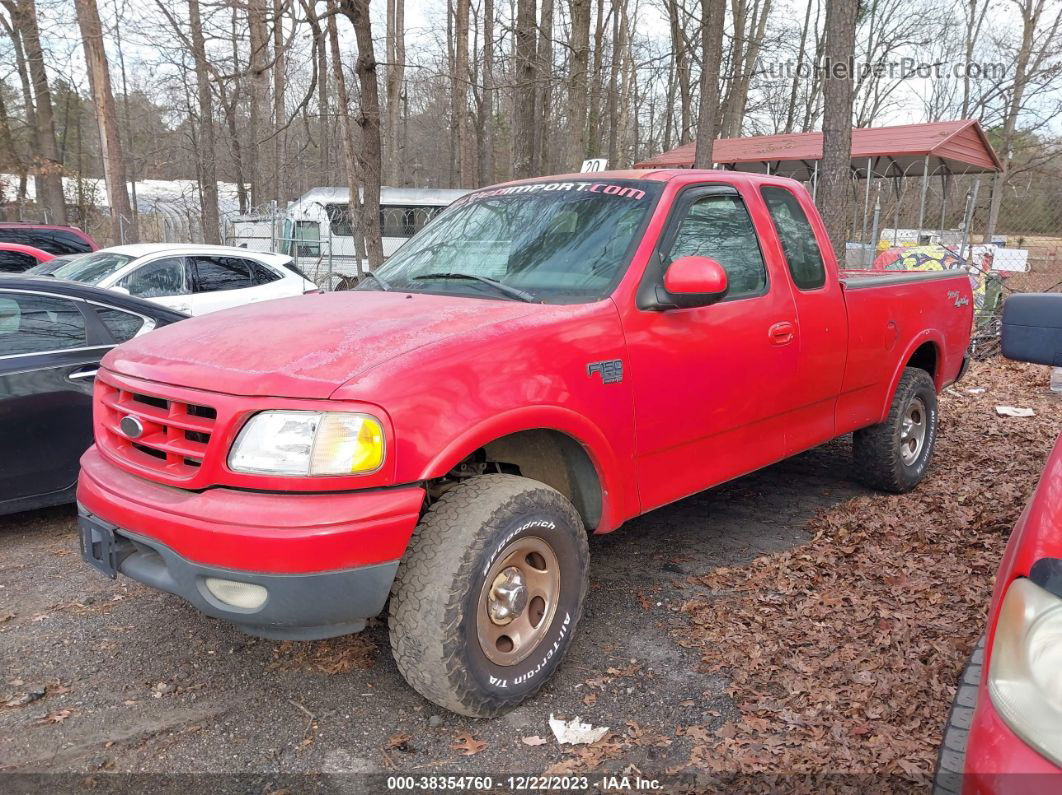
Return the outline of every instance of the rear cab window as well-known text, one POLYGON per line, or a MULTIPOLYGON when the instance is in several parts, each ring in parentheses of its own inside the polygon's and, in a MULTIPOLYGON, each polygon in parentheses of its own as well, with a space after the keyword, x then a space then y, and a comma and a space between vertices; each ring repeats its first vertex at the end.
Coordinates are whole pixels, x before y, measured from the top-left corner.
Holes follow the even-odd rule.
POLYGON ((788 269, 796 287, 801 290, 811 290, 824 286, 826 280, 824 263, 814 231, 795 194, 782 187, 764 186, 761 192, 781 243, 788 269))

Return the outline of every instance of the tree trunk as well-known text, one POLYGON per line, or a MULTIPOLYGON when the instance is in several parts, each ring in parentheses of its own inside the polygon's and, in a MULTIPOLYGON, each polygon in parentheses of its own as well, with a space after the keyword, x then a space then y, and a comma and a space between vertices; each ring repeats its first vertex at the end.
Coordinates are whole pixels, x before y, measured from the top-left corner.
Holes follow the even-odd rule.
POLYGON ((272 155, 271 192, 273 198, 282 203, 288 196, 289 190, 286 169, 286 153, 287 130, 285 54, 283 16, 287 0, 273 0, 272 6, 273 28, 273 62, 271 66, 273 98, 272 155))
POLYGON ((494 84, 493 80, 494 58, 494 7, 493 0, 484 0, 484 19, 482 81, 482 114, 480 124, 481 130, 479 139, 480 175, 480 184, 492 184, 495 178, 494 147, 494 84))
POLYGON ((201 214, 204 242, 210 244, 220 244, 220 220, 219 213, 215 138, 213 124, 213 106, 208 73, 209 68, 199 4, 198 0, 188 0, 192 53, 195 65, 199 122, 199 143, 196 153, 200 168, 202 201, 201 214))
POLYGON ((21 0, 16 5, 13 1, 5 4, 12 16, 12 22, 21 39, 34 93, 35 140, 37 148, 38 164, 34 169, 37 201, 47 212, 49 223, 66 224, 66 206, 62 182, 62 166, 57 145, 52 100, 37 21, 37 12, 34 0, 21 0))
POLYGON ((387 175, 388 183, 392 185, 405 184, 399 172, 403 165, 404 153, 401 145, 402 137, 400 133, 402 96, 404 81, 405 54, 404 21, 404 0, 388 0, 388 21, 390 29, 387 36, 388 52, 388 62, 386 86, 387 102, 387 134, 391 143, 389 149, 387 175))
POLYGON ((801 74, 806 54, 806 47, 813 1, 809 0, 806 7, 804 22, 802 27, 795 70, 789 96, 784 132, 788 134, 793 131, 795 118, 799 85, 802 78, 801 74))
POLYGON ((75 0, 75 7, 83 41, 90 86, 93 96, 104 168, 104 174, 110 212, 112 238, 116 242, 135 242, 138 238, 135 219, 132 215, 126 181, 125 165, 119 133, 118 121, 103 40, 102 28, 95 0, 75 0), (128 232, 123 225, 123 219, 129 223, 128 232))
POLYGON ((711 168, 713 164, 712 153, 714 140, 720 124, 718 82, 723 49, 722 42, 722 35, 726 9, 725 0, 701 0, 702 12, 701 42, 702 56, 702 71, 700 85, 700 105, 696 137, 694 168, 711 168))
POLYGON ((327 30, 331 50, 332 66, 336 87, 337 108, 340 124, 344 155, 344 164, 349 190, 348 203, 354 243, 357 275, 359 279, 363 276, 362 259, 365 248, 365 240, 361 196, 361 179, 358 166, 354 127, 349 108, 349 97, 344 76, 335 17, 335 0, 327 0, 327 30))
POLYGON ((569 0, 571 24, 570 56, 571 62, 568 89, 568 110, 569 130, 568 161, 561 170, 578 170, 587 154, 587 131, 586 127, 588 90, 587 73, 589 62, 589 33, 592 7, 591 0, 569 0))
POLYGON ((470 160, 472 148, 468 119, 469 52, 468 51, 470 0, 454 0, 455 5, 454 26, 454 49, 453 70, 451 76, 451 115, 454 132, 457 140, 456 150, 457 160, 456 171, 459 187, 471 187, 471 164, 470 160))
POLYGON ((854 53, 858 0, 828 0, 826 9, 825 44, 826 67, 823 124, 823 153, 818 174, 817 202, 839 262, 843 264, 845 255, 848 191, 851 161, 851 135, 853 96, 853 75, 851 69, 854 53))
POLYGON ((248 0, 247 7, 250 51, 248 57, 248 70, 251 82, 249 118, 249 147, 246 153, 247 172, 251 186, 251 203, 257 208, 262 208, 271 197, 266 185, 261 150, 261 140, 266 138, 270 120, 269 105, 269 50, 265 0, 248 0))
POLYGON ((342 0, 341 9, 353 25, 358 48, 358 57, 355 68, 361 92, 361 105, 358 123, 361 128, 362 152, 360 170, 364 186, 364 196, 362 205, 369 269, 376 269, 383 261, 383 253, 380 220, 380 195, 382 170, 379 91, 369 11, 369 0, 342 0))
POLYGON ((542 0, 537 55, 537 81, 536 114, 537 120, 534 160, 534 174, 551 174, 550 161, 551 149, 549 135, 552 111, 551 107, 553 64, 553 51, 552 47, 554 0, 542 0))
POLYGON ((513 153, 514 177, 518 179, 532 176, 536 122, 535 113, 536 74, 536 0, 517 0, 517 18, 514 38, 515 86, 514 92, 513 153))

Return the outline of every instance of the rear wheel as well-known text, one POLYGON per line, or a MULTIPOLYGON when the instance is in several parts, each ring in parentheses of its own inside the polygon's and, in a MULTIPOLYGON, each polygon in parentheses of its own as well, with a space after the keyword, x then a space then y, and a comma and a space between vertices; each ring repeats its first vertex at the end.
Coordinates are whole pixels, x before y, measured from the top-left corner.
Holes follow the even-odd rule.
POLYGON ((396 576, 390 604, 389 625, 391 645, 398 668, 409 684, 427 699, 459 714, 486 718, 503 713, 537 692, 555 671, 573 637, 587 589, 588 551, 586 532, 573 506, 562 494, 540 482, 512 475, 492 474, 471 478, 448 490, 431 508, 418 526, 396 576))
POLYGON ((932 379, 927 372, 918 368, 907 367, 898 385, 889 414, 884 422, 858 431, 854 434, 853 451, 857 474, 862 481, 873 488, 896 493, 902 493, 913 489, 923 478, 930 462, 935 445, 938 416, 935 387, 932 379))

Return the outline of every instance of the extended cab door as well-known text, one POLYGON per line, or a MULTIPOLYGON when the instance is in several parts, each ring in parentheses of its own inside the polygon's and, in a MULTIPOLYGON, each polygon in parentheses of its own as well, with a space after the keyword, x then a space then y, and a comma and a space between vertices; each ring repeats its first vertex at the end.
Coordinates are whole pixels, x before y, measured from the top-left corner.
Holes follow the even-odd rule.
POLYGON ((833 438, 836 434, 836 400, 841 391, 848 346, 848 321, 844 298, 837 276, 837 269, 828 238, 807 192, 794 190, 790 185, 781 183, 777 185, 761 185, 759 191, 777 234, 766 237, 768 257, 778 261, 792 286, 796 304, 798 369, 790 394, 792 414, 787 423, 787 453, 791 455, 833 438), (812 220, 820 224, 817 230, 812 220))
POLYGON ((637 464, 643 510, 651 509, 783 458, 786 450, 784 412, 788 409, 797 367, 796 314, 792 293, 785 275, 769 267, 760 245, 760 236, 774 234, 761 206, 755 223, 744 200, 732 186, 689 187, 678 197, 642 284, 661 280, 668 264, 681 255, 701 255, 715 258, 728 273, 729 291, 723 301, 704 307, 653 311, 631 306, 624 318, 636 412, 637 464))

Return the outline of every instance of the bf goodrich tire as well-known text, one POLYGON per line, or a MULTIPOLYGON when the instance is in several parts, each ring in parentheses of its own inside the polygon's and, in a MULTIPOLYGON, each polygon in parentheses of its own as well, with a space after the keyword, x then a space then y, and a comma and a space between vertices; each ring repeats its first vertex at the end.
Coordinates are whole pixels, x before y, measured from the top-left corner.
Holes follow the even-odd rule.
POLYGON ((492 717, 511 709, 538 691, 554 672, 573 638, 587 590, 588 550, 586 532, 573 506, 561 493, 537 481, 511 475, 492 474, 471 478, 450 489, 432 505, 415 531, 392 588, 389 615, 390 642, 398 668, 407 682, 425 698, 453 712, 474 717, 492 717))
POLYGON ((922 369, 907 367, 900 380, 888 416, 884 422, 858 431, 854 434, 853 449, 856 472, 860 480, 872 488, 894 493, 902 493, 913 489, 923 478, 931 460, 936 440, 938 416, 936 391, 930 375, 922 369))
POLYGON ((933 795, 957 795, 961 792, 968 736, 975 709, 982 670, 985 639, 983 635, 978 642, 963 672, 944 731, 934 775, 933 795))

